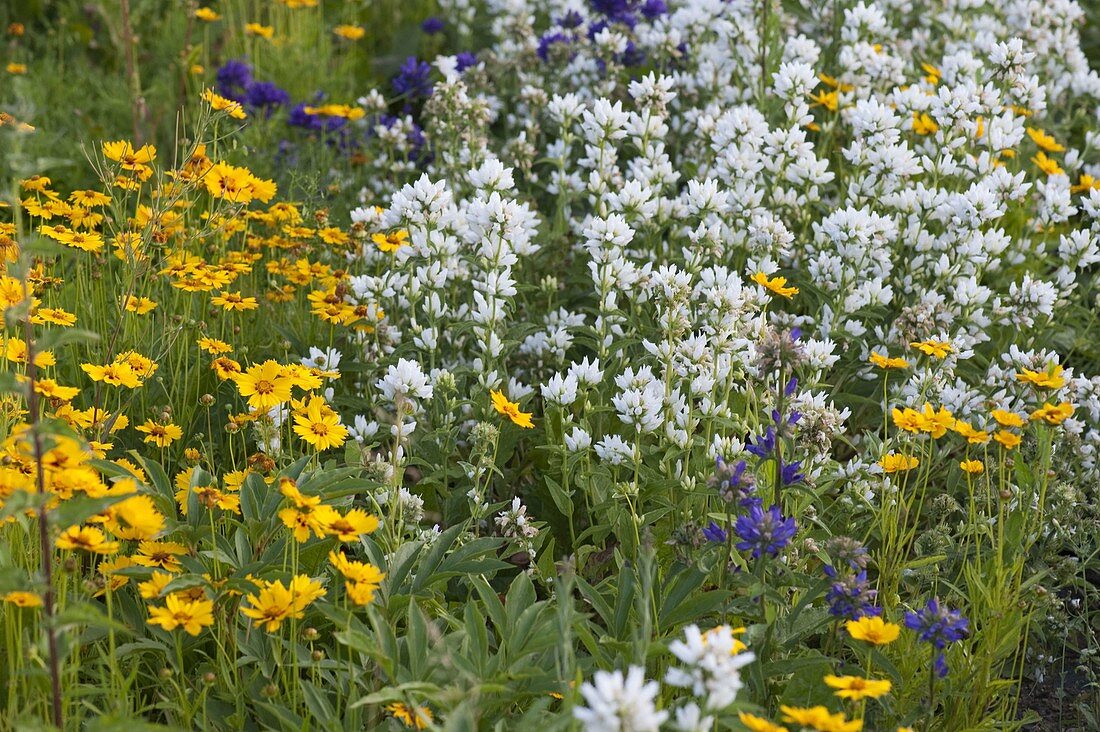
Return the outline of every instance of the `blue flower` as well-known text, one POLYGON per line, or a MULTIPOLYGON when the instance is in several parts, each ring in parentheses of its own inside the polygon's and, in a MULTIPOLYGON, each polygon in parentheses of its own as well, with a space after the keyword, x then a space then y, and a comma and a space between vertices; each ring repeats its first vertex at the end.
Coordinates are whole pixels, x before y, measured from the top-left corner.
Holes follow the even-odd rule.
POLYGON ((431 16, 423 21, 421 24, 421 30, 428 35, 433 35, 442 31, 445 26, 444 20, 436 16, 431 16))
POLYGON ((763 436, 758 437, 747 445, 745 449, 752 454, 762 458, 766 457, 775 449, 776 443, 776 436, 775 429, 770 425, 763 436))
POLYGON ((391 84, 396 94, 407 97, 409 100, 428 97, 432 95, 431 65, 426 62, 420 61, 415 56, 410 56, 400 68, 397 75, 392 79, 391 84))
POLYGON ((289 104, 290 100, 289 93, 272 82, 252 82, 246 89, 244 100, 246 105, 256 109, 268 110, 272 108, 289 104))
POLYGON ((798 529, 794 518, 783 518, 778 506, 773 506, 765 512, 758 504, 749 509, 749 515, 738 517, 735 526, 735 533, 742 540, 736 546, 740 551, 752 550, 752 557, 757 558, 764 554, 775 555, 790 542, 798 529))
POLYGON ((830 606, 830 615, 856 620, 860 617, 878 615, 883 611, 873 605, 878 592, 871 588, 865 571, 861 571, 857 574, 848 573, 841 578, 833 567, 826 565, 824 569, 827 576, 836 580, 831 586, 827 594, 826 599, 830 606))
POLYGON ((457 54, 456 57, 456 72, 460 74, 466 69, 477 64, 478 63, 476 55, 471 52, 465 51, 457 54))
POLYGON ((799 472, 801 465, 801 461, 795 461, 791 463, 782 465, 780 472, 781 485, 791 485, 799 483, 803 481, 805 477, 803 473, 799 472))
POLYGON ((540 37, 537 49, 537 54, 541 60, 547 61, 549 56, 551 46, 558 44, 570 45, 573 39, 566 33, 559 31, 553 32, 549 32, 540 37))
POLYGON ((252 75, 251 68, 244 60, 230 59, 216 73, 216 84, 218 93, 222 96, 238 101, 242 101, 248 87, 252 82, 252 75))
POLYGON ((948 671, 944 650, 949 643, 960 641, 967 636, 969 630, 968 621, 960 612, 941 605, 937 598, 929 599, 925 608, 917 612, 906 612, 904 622, 906 627, 917 632, 920 640, 931 644, 938 651, 934 664, 935 671, 941 677, 946 676, 948 671))
POLYGON ((646 0, 641 9, 641 13, 648 19, 652 20, 668 12, 668 8, 666 4, 663 0, 646 0))
POLYGON ((565 15, 558 19, 557 25, 563 28, 570 29, 574 29, 580 26, 584 21, 584 19, 580 13, 575 10, 570 10, 565 15))
POLYGON ((727 532, 714 522, 712 520, 709 525, 701 530, 703 535, 708 541, 716 543, 725 543, 728 538, 727 532))

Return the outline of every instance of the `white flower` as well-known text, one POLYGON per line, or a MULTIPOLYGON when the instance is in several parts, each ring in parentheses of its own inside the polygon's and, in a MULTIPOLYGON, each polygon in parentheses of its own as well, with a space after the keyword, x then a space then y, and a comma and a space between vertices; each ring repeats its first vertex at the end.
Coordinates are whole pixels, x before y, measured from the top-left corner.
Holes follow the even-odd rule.
POLYGON ((729 626, 719 626, 703 634, 695 624, 685 628, 685 641, 676 640, 669 644, 669 651, 683 663, 683 667, 671 667, 664 680, 671 685, 690 689, 697 698, 706 700, 705 708, 709 710, 722 710, 733 702, 742 686, 739 670, 754 660, 755 656, 749 652, 735 653, 736 640, 729 626))
POLYGON ((376 387, 388 401, 395 402, 398 397, 406 399, 431 399, 434 391, 427 377, 417 362, 401 358, 397 364, 389 366, 385 377, 376 382, 376 387))
POLYGON ((581 693, 587 705, 575 708, 574 716, 587 732, 657 732, 668 717, 668 712, 656 710, 655 700, 659 690, 658 682, 645 680, 644 669, 632 665, 625 676, 619 669, 613 672, 597 671, 592 682, 584 682, 581 687, 581 693))

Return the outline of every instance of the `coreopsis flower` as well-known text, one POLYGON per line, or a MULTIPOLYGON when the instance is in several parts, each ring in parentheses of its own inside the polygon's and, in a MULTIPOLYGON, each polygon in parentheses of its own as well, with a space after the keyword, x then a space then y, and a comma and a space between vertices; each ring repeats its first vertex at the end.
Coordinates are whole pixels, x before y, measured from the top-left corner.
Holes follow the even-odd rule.
POLYGON ((950 353, 954 351, 954 347, 949 342, 934 340, 911 342, 910 346, 920 351, 925 355, 939 359, 944 359, 950 353))
POLYGON ((897 639, 900 633, 900 626, 883 620, 879 615, 867 615, 854 620, 850 620, 845 623, 845 628, 852 639, 861 640, 876 645, 887 645, 897 639))
POLYGON ((1056 160, 1047 156, 1044 152, 1040 151, 1030 159, 1036 166, 1041 171, 1049 176, 1058 175, 1062 175, 1066 172, 1061 167, 1056 160))
POLYGON ((76 550, 96 554, 112 554, 118 551, 119 546, 118 542, 107 540, 104 532, 97 528, 84 526, 73 526, 64 530, 58 538, 56 545, 58 549, 76 550))
POLYGON ((1038 147, 1047 152, 1056 153, 1065 152, 1065 147, 1057 142, 1053 136, 1040 129, 1030 127, 1026 127, 1026 134, 1038 147))
POLYGON ((1025 423, 1024 419, 1018 414, 1013 412, 1000 409, 994 409, 990 414, 1000 427, 1023 427, 1025 423))
MULTIPOLYGON (((109 517, 105 525, 115 537, 130 540, 145 540, 155 538, 165 527, 165 517, 157 510, 154 502, 150 496, 136 494, 111 507, 109 511, 109 517)), ((136 491, 136 486, 130 480, 131 492, 136 491)))
POLYGON ((794 707, 786 705, 780 705, 783 721, 821 732, 859 732, 863 725, 863 720, 847 720, 843 712, 831 713, 825 706, 803 707, 794 707))
POLYGON ((909 365, 908 361, 903 358, 897 357, 890 357, 878 354, 877 352, 872 352, 868 359, 871 364, 881 369, 887 370, 907 368, 909 365))
POLYGON ((242 368, 240 363, 231 358, 223 356, 215 359, 211 362, 211 366, 220 381, 233 379, 242 373, 242 368))
POLYGON ((499 413, 509 418, 511 422, 522 428, 533 429, 534 425, 532 421, 532 413, 527 413, 520 411, 518 402, 511 402, 500 391, 492 390, 490 394, 494 409, 499 413))
POLYGON ((372 234, 371 239, 380 251, 387 253, 394 253, 404 246, 408 245, 409 234, 406 230, 401 229, 387 234, 378 233, 372 234))
POLYGON ((1033 411, 1029 418, 1034 421, 1042 421, 1050 425, 1058 425, 1068 418, 1075 412, 1075 406, 1067 402, 1062 402, 1054 406, 1048 402, 1040 408, 1033 411))
POLYGON ((742 711, 738 713, 740 722, 751 732, 788 732, 787 728, 773 723, 766 719, 742 711))
POLYGON ((956 419, 952 429, 965 438, 969 444, 987 444, 991 438, 988 432, 984 430, 977 430, 972 425, 965 421, 956 419))
POLYGON ((124 141, 104 142, 102 148, 103 155, 109 160, 118 162, 123 169, 134 171, 144 171, 149 164, 156 159, 156 147, 146 144, 135 150, 130 142, 124 141))
POLYGON ((205 6, 199 8, 194 11, 194 17, 205 22, 213 22, 219 20, 221 16, 210 7, 205 6))
POLYGON ((169 446, 183 435, 182 430, 179 426, 172 423, 167 423, 163 424, 150 419, 143 424, 135 427, 136 430, 145 434, 144 442, 156 445, 157 447, 164 448, 169 446))
POLYGON ((273 360, 268 360, 260 364, 254 364, 242 373, 232 376, 241 396, 247 397, 249 407, 256 411, 265 412, 290 400, 292 389, 292 380, 285 375, 283 367, 273 360))
POLYGON ((938 439, 944 436, 948 430, 955 426, 956 421, 952 414, 944 406, 937 409, 926 403, 921 411, 922 422, 920 427, 921 431, 929 433, 934 439, 938 439))
POLYGON ((277 632, 282 624, 294 614, 294 598, 292 592, 280 581, 261 583, 258 594, 251 594, 246 597, 249 606, 241 606, 241 613, 255 621, 257 626, 269 632, 277 632))
POLYGON ((1019 435, 1004 429, 998 431, 994 434, 993 439, 1000 444, 1007 450, 1011 450, 1021 445, 1022 439, 1019 435))
POLYGON ((21 608, 36 608, 43 606, 43 600, 41 596, 35 593, 23 591, 9 591, 2 596, 3 601, 21 608))
POLYGON ((377 530, 379 523, 378 518, 361 509, 351 509, 342 516, 338 515, 328 523, 326 530, 328 534, 336 537, 343 542, 349 542, 357 540, 360 536, 372 533, 377 530))
POLYGON ((207 337, 202 337, 197 341, 197 345, 204 351, 213 355, 219 355, 232 352, 233 348, 227 343, 218 339, 207 337))
POLYGON ((878 463, 885 473, 889 474, 908 471, 916 467, 919 463, 919 459, 914 456, 908 456, 900 454, 890 453, 881 458, 878 463))
POLYGON ((237 101, 225 98, 208 88, 202 92, 202 99, 207 102, 213 111, 222 111, 226 112, 228 116, 234 119, 242 120, 247 117, 242 105, 237 101))
POLYGON ((246 35, 262 37, 267 40, 271 40, 274 35, 274 30, 273 26, 265 26, 259 23, 253 22, 245 24, 244 29, 246 35))
POLYGON ((171 631, 180 627, 193 636, 197 636, 204 628, 214 624, 213 611, 213 602, 208 600, 200 600, 188 601, 175 594, 171 594, 166 598, 164 607, 150 607, 150 617, 148 621, 149 625, 158 625, 166 631, 171 631))
POLYGON ((211 304, 221 307, 227 311, 242 311, 254 310, 258 308, 258 303, 256 297, 242 296, 240 292, 223 292, 211 298, 211 304))
POLYGON ((361 26, 343 24, 345 25, 338 25, 332 29, 335 36, 348 40, 357 41, 363 38, 366 33, 366 29, 361 26))
POLYGON ((912 128, 915 133, 919 135, 924 136, 935 134, 939 129, 939 125, 935 122, 931 116, 926 113, 920 112, 914 112, 913 119, 912 128))
POLYGON ((142 382, 139 376, 128 363, 114 362, 109 364, 99 365, 88 363, 81 364, 81 369, 95 382, 102 382, 110 386, 120 386, 126 388, 137 388, 141 386, 142 382))
POLYGON ((343 445, 348 435, 348 429, 340 423, 339 415, 319 396, 312 396, 305 408, 294 413, 294 432, 318 452, 343 445))
POLYGON ((906 613, 904 622, 906 627, 917 632, 920 640, 932 644, 937 652, 934 665, 937 674, 941 677, 946 676, 948 671, 944 651, 948 644, 962 640, 969 632, 968 621, 960 612, 941 605, 937 597, 929 600, 925 607, 919 611, 906 613))
POLYGON ((1060 389, 1067 383, 1063 374, 1063 367, 1060 365, 1055 365, 1049 370, 1044 372, 1034 371, 1025 368, 1016 374, 1017 380, 1022 383, 1026 383, 1040 389, 1060 389))
POLYGON ((983 473, 985 469, 985 467, 982 461, 974 459, 960 461, 959 466, 963 471, 971 475, 977 475, 983 473))
POLYGON ((31 322, 38 325, 50 324, 65 327, 70 327, 77 322, 77 318, 75 314, 69 312, 59 308, 37 308, 31 316, 31 322))
POLYGON ((138 583, 138 590, 141 597, 147 600, 157 599, 161 597, 164 590, 174 579, 172 573, 157 571, 148 580, 138 583))
POLYGON ((171 573, 177 573, 183 570, 178 557, 188 554, 187 546, 175 542, 161 541, 140 541, 137 553, 131 556, 136 565, 162 569, 171 573))
POLYGON ((656 681, 646 681, 644 668, 631 666, 625 676, 622 671, 596 671, 592 681, 583 683, 580 690, 587 706, 574 707, 573 716, 590 732, 619 732, 626 729, 635 732, 657 732, 668 717, 668 712, 656 709, 655 701, 660 689, 656 681))
POLYGON ((759 271, 751 276, 752 281, 761 286, 773 294, 781 296, 787 299, 792 299, 794 295, 799 294, 799 288, 792 286, 787 286, 787 278, 780 276, 769 278, 763 271, 759 271))
POLYGON ((80 389, 76 387, 68 387, 59 385, 55 380, 39 378, 35 381, 34 386, 35 392, 44 397, 64 402, 70 401, 79 394, 80 389))
POLYGON ((855 676, 846 676, 826 675, 823 680, 829 686, 837 690, 834 694, 840 698, 857 701, 867 698, 876 699, 889 693, 893 684, 888 680, 881 680, 871 679, 855 676))
POLYGON ((431 710, 425 706, 409 706, 403 703, 395 702, 386 706, 386 711, 395 719, 401 722, 405 727, 420 730, 425 729, 432 725, 433 721, 431 710))

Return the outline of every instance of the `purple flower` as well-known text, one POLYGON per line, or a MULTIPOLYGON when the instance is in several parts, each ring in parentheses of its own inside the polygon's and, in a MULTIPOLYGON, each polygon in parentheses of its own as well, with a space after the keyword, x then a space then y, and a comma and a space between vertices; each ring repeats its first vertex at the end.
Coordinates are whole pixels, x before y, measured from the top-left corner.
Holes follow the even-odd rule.
POLYGON ((793 395, 797 388, 798 384, 797 376, 792 376, 788 382, 784 390, 785 396, 789 396, 793 395))
POLYGON ((830 606, 830 615, 856 620, 861 616, 878 615, 883 611, 873 605, 878 592, 871 588, 865 570, 857 573, 848 573, 841 578, 833 567, 827 565, 824 570, 827 576, 836 580, 831 586, 826 598, 830 606))
POLYGON ((668 12, 668 8, 666 4, 663 0, 646 0, 641 9, 641 12, 647 19, 652 20, 668 12))
POLYGON ((570 10, 565 15, 558 19, 557 24, 559 26, 566 29, 574 29, 580 26, 584 21, 584 19, 580 13, 575 10, 570 10))
POLYGON ((445 26, 444 20, 436 16, 431 16, 423 21, 421 24, 421 30, 428 35, 433 35, 442 31, 445 26))
POLYGON ((761 458, 765 458, 775 449, 776 443, 776 435, 774 427, 769 426, 764 435, 756 438, 749 444, 745 448, 748 452, 761 458))
POLYGON ((607 17, 610 21, 624 24, 632 28, 636 25, 637 19, 634 13, 636 0, 589 0, 593 9, 607 17))
POLYGON ((431 66, 427 62, 419 61, 415 56, 410 56, 400 68, 398 74, 392 79, 391 84, 396 94, 406 97, 410 100, 429 97, 432 93, 431 66))
POLYGON ((728 503, 736 502, 744 508, 760 504, 760 499, 754 495, 754 476, 750 473, 746 475, 747 465, 744 459, 731 466, 719 455, 715 462, 715 471, 708 480, 708 486, 716 491, 721 499, 728 503))
POLYGON ((289 104, 290 96, 288 92, 280 88, 272 82, 253 82, 246 88, 244 103, 252 108, 268 110, 272 108, 289 104))
POLYGON ((714 522, 712 520, 709 525, 701 530, 703 535, 708 541, 716 543, 725 543, 728 538, 727 532, 714 522))
POLYGON ((804 474, 800 471, 801 461, 796 461, 791 463, 782 465, 780 472, 781 485, 793 485, 802 482, 805 478, 804 474))
POLYGON ((549 32, 540 37, 537 49, 537 54, 541 60, 547 61, 550 53, 551 46, 558 44, 570 45, 572 42, 572 37, 562 31, 549 32))
POLYGON ((244 60, 230 59, 216 73, 216 83, 218 94, 236 101, 242 101, 249 85, 252 81, 251 67, 244 60))
POLYGON ((960 612, 941 605, 937 598, 929 599, 926 607, 917 612, 906 612, 904 622, 906 627, 917 632, 920 640, 930 643, 938 651, 934 664, 935 671, 941 677, 946 676, 948 671, 944 650, 949 643, 960 641, 968 635, 968 621, 960 612))
POLYGON ((798 529, 794 518, 783 518, 778 506, 773 506, 765 512, 760 506, 751 506, 748 516, 739 516, 735 525, 735 533, 741 540, 736 546, 740 551, 752 550, 752 557, 757 558, 764 554, 775 555, 790 542, 798 529))
POLYGON ((460 74, 466 69, 475 65, 478 63, 476 54, 466 51, 456 54, 456 72, 460 74))

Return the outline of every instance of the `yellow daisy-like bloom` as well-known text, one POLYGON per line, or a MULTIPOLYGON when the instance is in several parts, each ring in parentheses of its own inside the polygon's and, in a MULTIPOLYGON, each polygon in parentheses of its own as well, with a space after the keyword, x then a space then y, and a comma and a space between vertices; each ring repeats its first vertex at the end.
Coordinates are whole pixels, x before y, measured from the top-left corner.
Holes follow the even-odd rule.
POLYGON ((171 573, 177 573, 183 570, 178 557, 188 553, 187 547, 176 542, 158 541, 140 541, 138 552, 131 557, 137 565, 153 568, 159 568, 171 573))
MULTIPOLYGON (((113 535, 121 539, 134 540, 143 540, 152 539, 164 529, 165 517, 158 511, 152 497, 145 495, 135 495, 111 507, 110 516, 106 525, 113 535)), ((123 484, 118 482, 116 488, 123 484)), ((130 485, 135 485, 130 480, 130 485)))
POLYGON ((793 707, 785 705, 781 705, 780 709, 783 715, 783 721, 792 723, 821 732, 859 732, 863 724, 862 720, 846 720, 844 713, 831 714, 825 706, 806 707, 793 707))
POLYGON ((891 681, 887 680, 868 679, 857 676, 846 676, 826 675, 823 680, 829 686, 837 690, 834 694, 840 698, 858 701, 867 698, 877 699, 889 693, 892 687, 891 681))
POLYGON ((371 235, 372 242, 377 246, 379 250, 385 253, 393 253, 399 250, 403 246, 408 245, 408 239, 409 235, 406 230, 402 229, 387 234, 377 233, 371 235))
POLYGON ((390 713, 394 718, 402 722, 404 726, 420 730, 426 728, 432 724, 432 714, 429 708, 420 706, 410 707, 402 703, 392 703, 386 707, 386 711, 390 713))
POLYGON ((897 357, 892 358, 887 356, 881 355, 876 352, 872 352, 868 360, 873 365, 881 369, 887 370, 892 369, 901 369, 909 366, 908 361, 903 358, 897 357))
POLYGON ((220 96, 211 89, 207 88, 202 93, 202 99, 208 103, 214 111, 221 111, 226 112, 228 116, 234 119, 244 120, 247 116, 242 106, 239 102, 220 96))
POLYGON ((95 382, 102 382, 112 386, 121 386, 127 388, 136 388, 141 386, 141 381, 134 369, 127 363, 116 363, 102 365, 82 364, 81 369, 95 382))
POLYGON ((205 22, 213 22, 219 20, 221 16, 215 11, 209 7, 204 6, 195 10, 194 17, 205 22))
POLYGON ((149 624, 161 626, 165 630, 170 632, 180 626, 192 636, 197 636, 203 628, 213 625, 213 602, 208 600, 188 601, 174 594, 167 597, 165 607, 161 608, 154 607, 150 609, 149 624))
POLYGON ((343 445, 346 440, 348 433, 347 428, 341 424, 339 416, 327 405, 322 397, 316 396, 310 399, 308 405, 304 410, 295 412, 294 417, 294 432, 318 452, 343 445))
POLYGON ((923 408, 922 413, 923 423, 920 430, 929 433, 934 439, 938 439, 944 436, 948 430, 954 427, 956 421, 950 411, 941 406, 938 410, 926 403, 923 408))
POLYGON ((891 412, 892 419, 896 427, 902 430, 913 433, 922 431, 925 424, 925 420, 922 414, 910 408, 901 409, 893 408, 891 412))
POLYGON ((515 424, 523 428, 535 428, 532 419, 532 413, 527 413, 520 411, 518 403, 509 401, 500 391, 492 390, 490 394, 493 406, 499 413, 506 416, 515 424))
POLYGON ((357 41, 363 38, 366 32, 365 28, 357 25, 345 25, 337 25, 333 30, 334 35, 347 40, 357 41))
POLYGON ((83 551, 96 554, 112 554, 118 551, 119 546, 118 542, 107 541, 103 531, 95 527, 73 526, 62 532, 57 541, 56 546, 60 549, 83 551))
POLYGON ((845 623, 846 630, 853 639, 860 640, 876 645, 886 645, 896 640, 900 633, 900 625, 887 622, 878 616, 864 616, 856 620, 850 620, 845 623))
POLYGON ((380 526, 378 518, 360 509, 351 509, 344 516, 339 516, 327 525, 327 533, 336 537, 343 542, 349 542, 357 540, 359 536, 372 533, 380 526))
POLYGON ((994 435, 993 439, 1000 444, 1006 449, 1011 450, 1019 446, 1022 440, 1020 436, 1007 430, 1001 430, 997 431, 994 435))
POLYGON ((949 342, 933 340, 911 342, 910 346, 920 351, 925 355, 939 359, 944 359, 950 353, 954 351, 953 347, 949 342))
POLYGON ((739 712, 739 719, 744 726, 751 732, 788 732, 787 728, 773 723, 766 719, 744 712, 739 712))
POLYGON ((1040 170, 1048 175, 1048 176, 1062 174, 1065 172, 1053 158, 1048 157, 1045 153, 1040 151, 1030 159, 1040 170))
POLYGON ((972 475, 977 475, 983 473, 985 469, 984 465, 981 460, 972 459, 970 460, 964 460, 959 463, 959 467, 965 472, 972 475))
POLYGON ((994 420, 1002 427, 1023 427, 1025 423, 1023 417, 1016 413, 1000 409, 995 409, 990 413, 994 420))
POLYGON ((1026 132, 1028 136, 1038 147, 1047 152, 1056 153, 1064 152, 1066 148, 1057 142, 1054 137, 1042 130, 1037 128, 1027 127, 1026 132))
POLYGON ((273 26, 265 26, 259 23, 252 22, 246 24, 244 28, 246 35, 257 36, 261 37, 267 40, 271 40, 274 35, 274 30, 273 26))
POLYGON ((51 324, 69 328, 77 322, 77 318, 75 314, 69 312, 59 308, 38 308, 31 317, 31 322, 38 325, 51 324))
POLYGON ((1032 412, 1030 416, 1031 420, 1036 421, 1040 420, 1052 425, 1058 425, 1068 418, 1075 412, 1075 406, 1067 402, 1063 402, 1057 405, 1046 403, 1040 408, 1032 412))
POLYGON ((156 445, 157 447, 164 448, 168 447, 176 440, 181 438, 183 434, 180 427, 172 423, 162 424, 150 419, 143 424, 135 427, 136 430, 145 434, 144 442, 156 445))
POLYGON ((43 606, 43 600, 41 596, 34 593, 23 591, 11 591, 2 596, 3 601, 21 608, 36 608, 43 606))
POLYGON ((324 594, 324 589, 304 575, 293 578, 288 588, 280 581, 260 583, 260 590, 258 594, 251 594, 246 597, 249 607, 241 605, 241 613, 255 621, 257 626, 269 632, 276 632, 287 619, 292 618, 299 619, 304 616, 304 609, 311 602, 324 594))
POLYGON ((130 142, 124 141, 104 142, 102 146, 102 152, 107 159, 118 162, 123 169, 135 171, 144 171, 147 165, 156 159, 156 148, 151 145, 145 145, 135 150, 130 142))
POLYGON ((285 376, 283 367, 273 360, 268 360, 260 364, 254 364, 245 371, 233 377, 240 394, 248 399, 249 408, 256 411, 265 412, 291 399, 292 381, 285 376))
POLYGON ((1015 375, 1019 382, 1033 385, 1037 388, 1048 389, 1058 389, 1063 387, 1066 383, 1063 373, 1063 367, 1060 365, 1055 365, 1048 371, 1044 372, 1032 371, 1028 369, 1023 369, 1015 375))
POLYGON ((752 275, 751 280, 776 295, 782 296, 787 299, 792 299, 794 295, 799 294, 799 288, 792 286, 787 286, 787 279, 781 276, 777 276, 769 279, 767 275, 761 270, 752 275))
POLYGON ((255 297, 243 297, 240 292, 225 292, 211 298, 211 303, 215 305, 219 306, 228 311, 243 311, 254 310, 258 308, 258 303, 255 297))
POLYGON ((919 459, 914 456, 909 456, 890 453, 882 457, 878 463, 882 468, 884 472, 890 474, 908 471, 916 467, 919 463, 919 459))
POLYGON ((917 135, 925 136, 935 134, 939 129, 938 125, 928 113, 914 112, 912 129, 917 135))
POLYGON ((27 73, 27 66, 24 64, 15 62, 11 62, 6 65, 6 70, 9 74, 16 75, 23 75, 27 73))
POLYGON ((204 351, 213 355, 219 355, 232 352, 233 348, 227 343, 218 339, 207 337, 202 337, 197 342, 198 346, 204 351))
POLYGON ((969 444, 984 444, 989 442, 990 436, 986 430, 977 430, 967 422, 956 419, 952 429, 965 438, 969 444))

